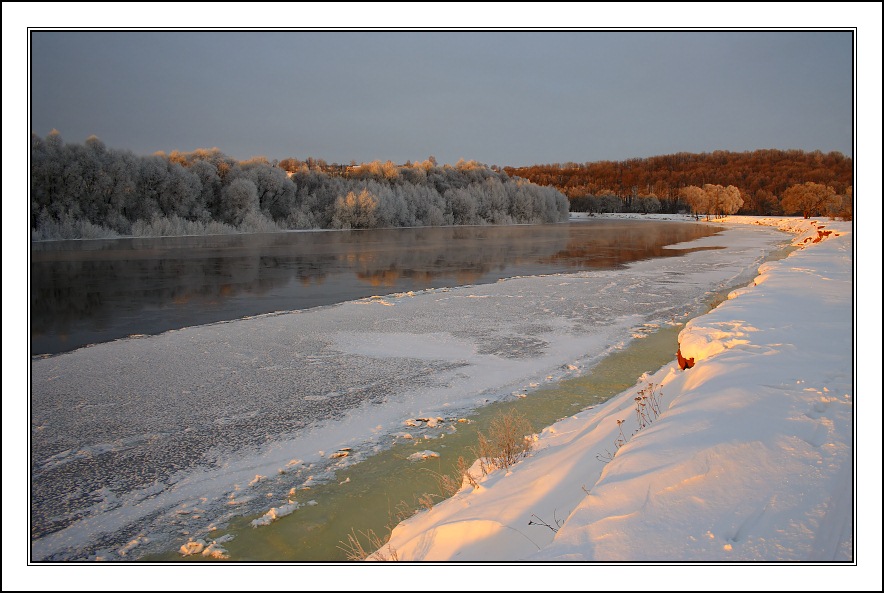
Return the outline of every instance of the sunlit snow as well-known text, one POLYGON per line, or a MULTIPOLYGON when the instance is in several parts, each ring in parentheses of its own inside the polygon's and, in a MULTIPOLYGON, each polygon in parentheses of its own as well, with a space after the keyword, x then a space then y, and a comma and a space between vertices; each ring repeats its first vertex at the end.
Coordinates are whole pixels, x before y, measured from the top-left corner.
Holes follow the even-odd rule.
POLYGON ((498 471, 479 479, 479 489, 466 484, 458 494, 398 525, 384 550, 403 560, 447 561, 496 560, 557 561, 854 561, 853 526, 852 224, 818 220, 767 220, 736 217, 725 222, 774 225, 797 233, 793 244, 803 247, 785 259, 762 265, 759 274, 716 309, 689 322, 678 337, 683 354, 696 360, 694 368, 681 370, 676 362, 638 379, 635 387, 602 404, 544 429, 531 456, 504 472, 498 471), (636 412, 639 396, 651 386, 660 404, 660 414, 643 423, 636 412))
MULTIPOLYGON (((724 249, 698 251, 681 257, 635 262, 627 269, 513 278, 490 284, 387 295, 294 313, 266 315, 97 345, 32 362, 32 470, 33 520, 32 557, 36 560, 135 559, 143 554, 180 549, 238 515, 282 516, 292 489, 335 480, 335 470, 356 464, 363 453, 390 441, 390 435, 421 438, 420 426, 446 425, 461 412, 504 398, 518 397, 556 380, 585 372, 605 354, 660 325, 680 325, 701 312, 713 293, 753 282, 763 258, 789 237, 763 225, 729 225, 725 232, 690 243, 724 249)), ((516 526, 549 558, 575 554, 562 548, 548 548, 553 531, 523 524, 532 513, 565 516, 586 496, 580 486, 592 487, 603 468, 609 476, 640 440, 626 445, 606 470, 594 451, 563 456, 552 471, 545 470, 499 523, 516 526), (558 491, 569 467, 578 471, 581 482, 560 506, 528 505, 535 493, 558 491)), ((784 334, 774 346, 763 339, 770 329, 748 311, 692 322, 711 362, 725 355, 813 353, 784 334)), ((810 406, 836 427, 829 431, 806 419, 798 402, 790 412, 808 425, 809 438, 837 462, 848 453, 828 447, 828 435, 838 433, 840 423, 826 413, 848 414, 849 364, 843 376, 808 380, 800 387, 833 391, 810 406)), ((721 373, 703 361, 676 380, 662 371, 653 380, 664 382, 666 404, 673 407, 683 383, 714 385, 721 373)), ((795 276, 825 287, 832 306, 851 294, 837 265, 814 276, 802 271, 795 276)), ((850 270, 849 227, 847 231, 800 253, 826 253, 838 244, 850 270)), ((833 308, 830 331, 850 355, 850 321, 833 308)), ((788 307, 797 313, 812 304, 814 292, 806 291, 788 307)), ((602 422, 593 438, 610 448, 609 425, 602 422)), ((771 264, 763 290, 775 290, 778 264, 771 264)), ((739 527, 711 525, 739 544, 739 527)), ((673 420, 670 409, 641 438, 673 420)), ((793 392, 773 376, 767 389, 793 392)), ((724 304, 736 306, 754 294, 750 291, 724 304)), ((747 518, 758 509, 741 506, 736 516, 747 518)), ((564 546, 569 529, 562 529, 556 543, 564 546)), ((526 461, 507 480, 528 472, 526 461)), ((730 543, 737 558, 747 546, 730 543)), ((836 553, 844 555, 849 546, 838 542, 836 553)), ((841 368, 829 358, 822 369, 841 368)), ((775 462, 755 451, 759 463, 775 462)), ((539 460, 553 442, 547 436, 539 460)), ((743 371, 760 378, 761 368, 743 371)), ((722 449, 720 459, 739 452, 722 449)), ((485 524, 474 532, 496 532, 485 524)), ((731 386, 737 399, 741 383, 731 386)), ((820 331, 808 322, 806 332, 820 331)), ((721 403, 713 411, 732 409, 721 403)), ((812 271, 815 262, 800 263, 812 271)))

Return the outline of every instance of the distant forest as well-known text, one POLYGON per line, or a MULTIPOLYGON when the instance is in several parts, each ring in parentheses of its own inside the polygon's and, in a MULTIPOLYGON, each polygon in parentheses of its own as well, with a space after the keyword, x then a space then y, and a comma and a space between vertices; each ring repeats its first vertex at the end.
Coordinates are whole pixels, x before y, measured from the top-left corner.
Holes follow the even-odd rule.
POLYGON ((568 200, 560 191, 517 178, 474 161, 439 166, 434 159, 401 165, 376 161, 359 165, 330 165, 318 160, 269 162, 264 156, 240 162, 214 148, 139 157, 130 151, 108 148, 94 135, 81 144, 66 144, 55 130, 44 139, 31 135, 31 235, 33 240, 213 234, 241 232, 270 232, 289 229, 351 229, 388 227, 560 222, 568 219, 568 200))
MULTIPOLYGON (((539 185, 551 185, 568 196, 571 211, 596 212, 675 212, 691 210, 684 190, 691 186, 702 187, 708 184, 737 187, 743 202, 737 213, 751 215, 774 215, 793 214, 800 211, 783 206, 783 197, 789 187, 810 182, 830 187, 838 197, 852 196, 853 161, 839 152, 828 153, 770 149, 747 152, 715 151, 711 153, 682 153, 621 161, 604 161, 581 164, 572 162, 503 168, 508 175, 521 177, 539 185)), ((848 215, 844 212, 820 211, 813 215, 848 215)), ((840 210, 846 210, 851 206, 839 200, 840 210)))
POLYGON ((728 214, 829 216, 852 219, 852 160, 837 152, 762 150, 743 152, 683 153, 622 161, 552 164, 500 168, 463 160, 454 165, 438 165, 435 159, 398 165, 389 161, 344 165, 311 158, 269 161, 263 156, 240 162, 214 148, 139 157, 130 151, 108 148, 94 135, 81 144, 66 144, 55 130, 44 139, 31 135, 31 235, 33 240, 215 234, 243 232, 271 232, 290 229, 352 229, 390 227, 564 222, 570 212, 689 212, 716 215, 728 214))

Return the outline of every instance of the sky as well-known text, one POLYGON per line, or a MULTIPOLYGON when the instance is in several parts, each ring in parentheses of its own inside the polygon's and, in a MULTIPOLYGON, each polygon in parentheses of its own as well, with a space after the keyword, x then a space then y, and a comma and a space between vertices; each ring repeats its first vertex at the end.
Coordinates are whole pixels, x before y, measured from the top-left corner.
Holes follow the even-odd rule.
POLYGON ((31 30, 31 131, 42 137, 57 128, 66 142, 80 142, 94 133, 110 147, 129 149, 138 154, 215 147, 240 160, 261 154, 271 159, 315 157, 331 162, 390 160, 399 163, 435 156, 439 162, 453 163, 462 158, 497 165, 618 160, 679 152, 743 151, 767 148, 853 152, 853 31, 382 31, 49 31, 31 30))
MULTIPOLYGON (((820 131, 837 110, 833 109, 801 123, 794 120, 805 106, 820 99, 834 87, 842 87, 840 75, 830 75, 832 63, 819 57, 819 44, 796 44, 791 52, 765 54, 760 49, 774 46, 752 43, 747 55, 756 55, 755 61, 736 66, 732 55, 743 55, 738 52, 727 54, 721 45, 701 46, 698 54, 683 47, 682 54, 690 54, 694 60, 680 68, 662 63, 664 45, 655 45, 638 60, 627 62, 625 57, 641 39, 650 34, 620 33, 620 37, 629 42, 618 47, 604 46, 595 54, 585 53, 581 61, 566 55, 547 60, 540 71, 530 72, 522 66, 559 39, 560 32, 520 36, 516 49, 534 47, 534 54, 515 56, 508 60, 486 55, 481 60, 473 53, 464 57, 457 46, 445 53, 426 56, 415 48, 408 55, 397 55, 393 63, 377 64, 368 49, 349 43, 351 54, 337 57, 338 62, 348 64, 351 72, 362 73, 362 79, 346 82, 327 77, 309 76, 305 64, 318 65, 324 56, 311 44, 300 57, 289 54, 288 61, 266 54, 252 60, 223 58, 228 41, 215 54, 201 59, 209 74, 215 73, 216 86, 227 89, 226 110, 214 106, 215 98, 208 93, 211 79, 200 87, 193 84, 179 94, 160 90, 169 86, 165 81, 186 76, 176 68, 189 64, 193 72, 201 54, 210 53, 211 48, 203 48, 201 53, 178 55, 154 46, 144 50, 156 58, 145 71, 134 73, 125 52, 116 47, 105 46, 96 62, 119 60, 115 77, 96 69, 91 77, 94 89, 91 94, 82 91, 61 72, 54 83, 31 81, 30 76, 36 77, 37 48, 33 47, 26 27, 147 27, 164 28, 174 26, 263 27, 269 24, 314 27, 368 27, 391 26, 460 28, 466 25, 492 27, 732 27, 792 27, 815 28, 823 26, 857 27, 857 138, 857 169, 855 243, 862 246, 856 251, 854 312, 859 318, 872 313, 872 322, 860 325, 855 340, 863 347, 854 349, 859 369, 881 369, 874 348, 880 349, 880 305, 877 298, 881 294, 879 226, 880 222, 881 104, 881 3, 818 3, 803 5, 797 13, 794 4, 778 3, 751 6, 739 15, 731 14, 728 2, 703 5, 672 3, 635 7, 622 4, 585 3, 586 11, 574 13, 575 5, 568 3, 548 3, 541 6, 530 3, 513 4, 502 10, 498 4, 481 9, 482 3, 441 8, 431 3, 410 6, 348 5, 345 10, 303 2, 288 14, 272 3, 251 3, 246 11, 241 4, 231 3, 223 10, 185 3, 175 4, 174 11, 145 9, 137 3, 102 4, 82 3, 64 5, 33 2, 25 3, 3 2, 3 192, 5 196, 3 207, 3 392, 25 392, 28 376, 21 372, 27 357, 27 349, 21 347, 21 336, 26 335, 27 292, 24 288, 28 272, 24 246, 29 240, 27 201, 28 170, 26 141, 32 132, 43 136, 56 127, 68 142, 80 142, 95 133, 110 146, 147 154, 157 150, 188 150, 196 147, 216 145, 227 153, 240 158, 262 153, 273 158, 313 156, 331 161, 383 159, 400 160, 422 158, 432 154, 441 162, 472 158, 491 164, 507 164, 625 158, 685 150, 693 151, 722 149, 741 150, 768 147, 838 150, 848 155, 852 154, 849 130, 833 134, 820 131), (607 109, 605 116, 596 123, 568 122, 565 135, 551 125, 533 127, 530 121, 513 122, 508 118, 494 119, 494 123, 478 129, 445 117, 437 108, 445 96, 450 103, 466 95, 474 97, 471 106, 484 106, 490 116, 497 116, 498 111, 520 112, 517 106, 526 104, 542 87, 549 96, 559 89, 559 96, 573 96, 562 91, 563 80, 553 75, 561 61, 579 65, 585 75, 566 79, 572 88, 590 77, 597 92, 575 102, 584 106, 593 105, 581 115, 588 121, 591 115, 607 109), (37 92, 40 87, 72 103, 101 105, 109 118, 103 122, 103 115, 94 115, 84 123, 40 122, 39 110, 51 107, 38 105, 37 92), (738 111, 728 113, 739 125, 728 133, 720 133, 717 128, 728 124, 724 119, 713 125, 701 117, 709 106, 697 99, 686 111, 690 115, 664 113, 664 109, 676 104, 673 97, 685 102, 694 97, 713 97, 724 108, 729 97, 739 93, 754 98, 752 105, 738 105, 738 111), (811 91, 792 95, 792 108, 779 118, 767 117, 764 125, 744 116, 752 106, 757 105, 780 106, 778 99, 786 91, 771 93, 770 87, 782 83, 770 63, 781 64, 780 74, 793 81, 803 71, 811 91), (336 118, 355 118, 355 114, 343 113, 341 108, 371 103, 377 113, 390 105, 402 110, 388 127, 363 122, 363 145, 358 144, 354 130, 333 132, 336 118), (523 86, 510 85, 510 93, 500 99, 505 105, 486 107, 484 96, 474 92, 475 87, 460 83, 480 65, 503 80, 521 80, 523 86), (149 92, 152 101, 146 101, 140 92, 129 95, 130 112, 114 116, 113 103, 106 98, 113 92, 124 95, 125 85, 134 86, 141 80, 152 80, 157 90, 149 92), (318 114, 306 108, 323 100, 312 96, 312 103, 301 93, 316 92, 317 79, 320 87, 332 86, 343 91, 328 101, 337 107, 331 121, 321 122, 318 114), (460 65, 452 57, 448 70, 457 69, 458 76, 448 92, 440 95, 436 77, 427 74, 427 64, 438 64, 444 56, 461 55, 460 65), (371 71, 380 79, 391 80, 397 72, 410 72, 411 76, 393 93, 383 89, 371 94, 371 71), (291 86, 287 103, 283 103, 282 116, 270 111, 267 104, 285 80, 300 80, 301 84, 291 86), (240 129, 240 123, 248 113, 263 111, 273 114, 271 125, 240 129), (621 71, 586 71, 600 51, 609 61, 620 60, 621 71), (426 107, 423 111, 398 98, 412 88, 423 89, 426 107), (701 59, 729 67, 732 76, 727 78, 698 69, 701 59), (780 61, 792 55, 791 65, 803 48, 812 52, 814 59, 803 62, 805 68, 796 70, 780 61), (401 139, 384 148, 379 146, 388 136, 387 127, 401 134, 417 131, 410 144, 401 139), (749 146, 741 146, 747 127, 762 137, 772 126, 781 131, 774 139, 755 137, 749 146), (631 91, 638 87, 642 92, 623 92, 613 98, 604 95, 602 82, 619 81, 620 89, 631 91), (561 137, 573 135, 581 153, 559 144, 559 138, 547 135, 555 128, 561 137), (809 133, 818 130, 808 146, 786 134, 809 133), (631 112, 619 107, 641 99, 653 108, 640 111, 633 103, 631 112), (668 128, 649 127, 649 121, 661 126, 667 118, 681 123, 680 127, 673 124, 668 128), (431 139, 430 131, 439 129, 436 118, 446 123, 441 135, 431 139), (533 35, 543 40, 540 47, 520 41, 533 35), (749 71, 757 72, 755 88, 746 86, 749 71), (157 138, 143 139, 143 129, 157 129, 157 138), (273 76, 260 76, 265 64, 274 64, 273 76), (244 86, 240 77, 244 71, 249 73, 252 87, 244 86), (215 111, 209 124, 198 125, 211 108, 215 111), (255 147, 238 145, 239 141, 256 137, 255 147), (875 273, 856 275, 861 263, 875 273), (271 137, 277 133, 285 140, 276 142, 281 148, 271 145, 271 137), (669 136, 672 128, 686 135, 680 140, 669 136), (670 103, 650 100, 653 96, 670 98, 670 103), (670 80, 681 80, 681 87, 669 87, 670 80), (656 64, 657 68, 638 69, 644 63, 656 64), (809 79, 806 68, 819 68, 809 79), (761 79, 762 69, 774 79, 761 79), (406 117, 410 112, 401 105, 414 109, 417 114, 406 117), (135 132, 137 123, 144 123, 142 132, 135 132), (248 92, 246 98, 233 99, 239 94, 248 92), (323 130, 320 138, 315 137, 315 129, 323 130), (179 129, 183 138, 171 137, 179 129), (164 121, 174 121, 174 126, 163 125, 164 121), (726 142, 719 144, 716 133, 726 142), (314 137, 307 136, 312 125, 314 137), (633 78, 641 70, 646 75, 633 78), (495 149, 491 141, 501 142, 495 149), (607 132, 601 129, 610 123, 607 132)), ((4 417, 16 419, 4 423, 4 517, 20 512, 26 503, 20 481, 27 470, 27 432, 21 419, 28 415, 24 400, 4 400, 4 417)), ((18 522, 4 521, 3 539, 5 552, 8 544, 21 546, 4 556, 4 580, 13 562, 21 575, 17 586, 40 587, 40 582, 22 571, 21 552, 29 540, 18 522)), ((325 567, 301 567, 298 579, 305 578, 320 589, 328 583, 340 583, 341 571, 335 570, 333 580, 325 567)), ((539 587, 562 581, 561 576, 517 571, 523 582, 533 579, 539 587)), ((205 570, 177 575, 168 581, 178 586, 190 579, 204 587, 205 570)), ((485 578, 498 578, 497 574, 489 575, 482 565, 468 578, 482 586, 485 578)), ((439 581, 423 578, 422 582, 449 582, 452 574, 451 566, 439 566, 439 581)), ((413 585, 410 579, 397 580, 394 575, 383 586, 404 589, 413 585)), ((757 573, 758 588, 768 586, 766 572, 753 571, 757 573)), ((336 40, 332 47, 344 47, 337 40, 356 33, 337 33, 327 36, 336 40)), ((873 522, 871 528, 859 532, 860 536, 876 532, 880 522, 873 522)), ((56 575, 60 583, 71 583, 69 572, 56 575)), ((700 33, 680 33, 679 37, 692 39, 700 33)), ((730 35, 719 32, 706 36, 718 39, 730 35)), ((152 570, 145 577, 157 582, 156 572, 152 570)), ((565 108, 562 99, 556 106, 556 114, 565 108)), ((549 124, 553 115, 548 113, 543 121, 549 124)), ((792 39, 788 34, 777 34, 777 38, 792 39)), ((254 578, 253 573, 243 578, 248 582, 254 578)), ((118 581, 113 586, 132 586, 118 581)), ((434 75, 441 76, 442 68, 437 68, 434 75)), ((373 574, 384 576, 388 574, 376 570, 373 574)), ((84 50, 69 51, 74 56, 84 50)), ((865 392, 875 392, 872 384, 865 392)), ((487 82, 481 88, 494 86, 487 82)))

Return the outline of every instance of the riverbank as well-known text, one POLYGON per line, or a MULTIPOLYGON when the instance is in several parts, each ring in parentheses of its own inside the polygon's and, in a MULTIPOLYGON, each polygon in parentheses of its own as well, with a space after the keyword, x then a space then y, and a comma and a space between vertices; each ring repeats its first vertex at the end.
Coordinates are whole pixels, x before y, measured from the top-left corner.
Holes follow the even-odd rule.
MULTIPOLYGON (((812 220, 733 217, 714 222, 729 225, 767 225, 795 233, 794 245, 800 248, 786 259, 762 265, 754 281, 711 312, 690 321, 680 333, 681 352, 694 366, 683 371, 676 361, 640 378, 634 386, 605 404, 554 424, 537 436, 532 455, 509 469, 480 477, 476 488, 466 485, 456 496, 398 525, 381 553, 401 561, 648 562, 775 562, 854 563, 854 514, 855 490, 853 335, 853 240, 851 223, 812 220), (659 412, 636 413, 636 406, 658 404, 659 412)), ((880 498, 880 489, 871 484, 865 495, 880 498)), ((880 402, 863 402, 864 409, 880 406, 880 402)), ((881 558, 874 550, 862 551, 870 558, 881 558)))
MULTIPOLYGON (((526 578, 531 582, 539 586, 543 583, 555 582, 549 579, 556 579, 562 577, 554 577, 548 573, 542 572, 536 573, 536 572, 529 575, 521 574, 520 580, 524 583, 526 578)), ((482 578, 488 578, 488 574, 493 581, 494 582, 504 582, 507 576, 496 571, 490 574, 486 568, 478 573, 467 573, 476 575, 476 581, 480 587, 484 586, 483 583, 487 583, 482 578), (481 576, 485 574, 485 577, 481 576)), ((322 582, 325 577, 323 576, 325 567, 321 566, 311 567, 302 566, 301 568, 305 570, 316 569, 311 571, 315 578, 319 579, 317 583, 322 582)), ((879 489, 875 490, 874 481, 876 478, 880 484, 880 462, 877 465, 877 477, 874 473, 870 474, 866 473, 865 475, 871 476, 867 479, 872 480, 872 484, 870 488, 873 492, 881 490, 879 489)), ((381 573, 373 572, 372 575, 376 577, 380 573, 382 580, 387 581, 390 579, 396 579, 399 573, 381 573)), ((258 577, 255 573, 250 573, 247 571, 244 573, 240 573, 239 579, 244 579, 242 582, 246 582, 246 580, 251 580, 258 577), (247 576, 241 576, 245 574, 251 574, 251 577, 247 576)), ((554 521, 562 518, 562 513, 554 509, 554 511, 551 517, 543 517, 543 519, 550 521, 554 521)), ((600 579, 611 578, 610 573, 598 573, 597 571, 593 573, 593 579, 600 579), (609 574, 606 578, 605 574, 609 574)), ((796 575, 793 569, 790 575, 791 582, 800 582, 802 578, 802 575, 796 575)), ((821 579, 819 571, 815 571, 815 578, 807 581, 808 582, 815 582, 819 583, 827 581, 821 579)), ((540 561, 540 565, 547 566, 556 566, 557 562, 551 562, 545 558, 544 560, 540 561)), ((873 549, 869 553, 868 558, 876 558, 880 557, 873 549)), ((702 363, 698 363, 698 366, 694 369, 687 371, 682 375, 685 377, 690 377, 689 373, 699 368, 702 363)), ((531 512, 540 515, 544 511, 538 507, 539 508, 532 508, 531 512)), ((868 417, 877 418, 881 415, 876 413, 873 408, 868 417)), ((529 529, 534 530, 545 530, 546 528, 542 526, 530 526, 529 529)), ((629 565, 631 566, 630 570, 637 571, 641 571, 641 568, 634 565, 629 565)), ((656 424, 645 429, 648 431, 659 426, 665 426, 662 424, 656 424)), ((436 567, 440 570, 449 570, 450 566, 448 565, 436 567)), ((176 582, 187 576, 178 574, 175 578, 176 582)), ((672 390, 668 387, 669 391, 663 391, 667 398, 668 399, 672 390)), ((874 402, 870 402, 864 405, 874 407, 874 405, 879 405, 874 402)), ((510 476, 506 476, 506 480, 509 480, 516 474, 515 470, 510 476)), ((873 445, 870 454, 874 455, 877 450, 873 445)), ((420 566, 431 566, 433 565, 422 562, 420 566)), ((875 517, 872 517, 870 523, 875 525, 875 517)), ((87 571, 90 577, 95 574, 93 571, 87 571)), ((614 577, 621 580, 624 578, 615 574, 614 577)), ((732 542, 724 542, 729 544, 733 547, 735 547, 732 542)), ((625 453, 626 449, 624 449, 624 453, 620 453, 617 457, 619 457, 625 453)), ((585 484, 587 488, 591 488, 591 484, 585 484)), ((206 576, 201 573, 201 579, 206 578, 206 576)), ((734 221, 723 221, 728 224, 734 221)), ((652 432, 646 432, 645 435, 650 435, 652 432)), ((876 464, 873 463, 870 465, 875 468, 876 464)), ((616 581, 608 581, 613 585, 616 581)), ((436 508, 442 508, 442 505, 438 505, 436 508)), ((482 565, 475 568, 482 569, 482 565)), ((663 420, 662 416, 659 421, 660 422, 664 421, 663 420)), ((589 575, 584 575, 585 578, 589 578, 589 575)), ((149 569, 155 571, 156 567, 149 569)), ((702 569, 693 568, 694 571, 702 569)), ((582 488, 583 484, 581 483, 579 487, 582 488)), ((812 246, 819 245, 811 243, 812 246)), ((523 573, 523 571, 517 571, 515 572, 523 573)), ((665 516, 665 512, 660 515, 665 516)), ((878 573, 878 578, 880 578, 880 573, 878 573)), ((492 583, 488 583, 489 588, 492 583)), ((541 439, 545 438, 545 434, 541 439)), ((688 584, 688 588, 690 588, 690 584, 688 584)), ((582 491, 580 496, 583 496, 582 491)), ((538 563, 533 565, 538 566, 538 563)), ((730 575, 733 576, 740 576, 738 575, 730 575)), ((870 409, 867 407, 863 409, 870 409)), ((832 583, 837 582, 833 580, 832 583)), ((751 220, 746 222, 752 222, 751 220)), ((825 246, 825 243, 821 244, 825 246)), ((636 441, 637 444, 640 441, 636 441)), ((501 480, 502 483, 505 480, 501 480)), ((387 566, 393 566, 392 564, 387 566)), ((421 574, 427 574, 422 572, 421 574)), ((500 490, 495 490, 496 492, 500 490)), ((684 586, 683 584, 679 586, 684 586)), ((868 459, 867 455, 866 459, 868 459)), ((550 531, 551 535, 552 531, 550 531)))
MULTIPOLYGON (((34 561, 131 560, 180 548, 191 540, 223 538, 228 521, 241 516, 277 515, 315 501, 308 489, 321 482, 337 484, 336 475, 395 443, 409 443, 414 450, 440 453, 442 430, 456 429, 462 414, 500 400, 529 396, 538 388, 587 371, 598 359, 666 325, 675 327, 704 311, 710 296, 727 287, 745 284, 754 277, 759 263, 781 244, 785 236, 768 228, 745 226, 672 247, 691 249, 683 255, 633 262, 628 268, 512 278, 491 284, 383 295, 295 313, 267 315, 107 343, 32 362, 32 557, 34 561), (417 419, 444 419, 432 427, 417 419)), ((353 479, 340 488, 355 488, 353 479)))

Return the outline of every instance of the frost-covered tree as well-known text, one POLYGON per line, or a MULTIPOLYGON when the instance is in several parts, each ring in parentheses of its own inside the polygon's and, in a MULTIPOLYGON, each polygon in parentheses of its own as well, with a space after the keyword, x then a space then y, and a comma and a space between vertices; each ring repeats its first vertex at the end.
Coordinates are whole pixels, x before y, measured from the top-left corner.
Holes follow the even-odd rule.
POLYGON ((414 213, 414 217, 417 225, 426 226, 441 226, 450 223, 446 221, 445 215, 446 203, 444 198, 438 192, 435 188, 428 185, 419 185, 414 187, 413 191, 406 194, 405 198, 409 206, 409 210, 414 213))
POLYGON ((844 194, 836 196, 835 201, 831 204, 829 215, 834 218, 840 218, 841 220, 848 221, 853 219, 853 195, 852 186, 848 186, 845 191, 844 194))
POLYGON ((742 205, 743 201, 738 188, 732 185, 726 187, 716 184, 705 184, 703 190, 705 193, 705 212, 707 215, 707 220, 710 214, 718 216, 736 213, 742 205))
POLYGON ((477 214, 477 201, 468 187, 464 188, 454 188, 446 191, 444 195, 447 206, 447 212, 450 213, 452 224, 459 225, 476 225, 479 221, 477 214))
POLYGON ((61 163, 58 153, 60 149, 61 139, 56 129, 44 140, 35 134, 31 135, 31 189, 30 193, 31 201, 31 212, 32 220, 39 215, 40 211, 47 208, 58 199, 61 190, 60 185, 60 171, 61 163), (50 143, 50 138, 55 141, 50 143))
POLYGON ((168 181, 167 168, 168 162, 164 157, 157 155, 141 158, 136 176, 136 190, 128 198, 124 207, 124 213, 129 220, 150 220, 159 213, 159 202, 167 187, 168 181))
POLYGON ((82 144, 65 144, 56 130, 43 139, 31 136, 31 223, 35 239, 111 236, 118 233, 151 236, 228 232, 267 231, 282 228, 359 228, 459 224, 497 224, 566 221, 569 205, 564 195, 551 187, 542 187, 473 161, 460 160, 456 165, 439 166, 433 159, 400 167, 389 161, 375 161, 356 168, 331 165, 317 159, 272 161, 260 156, 240 163, 214 148, 183 152, 159 153, 144 157, 106 147, 97 137, 90 137, 82 144))
POLYGON ((157 201, 161 215, 166 216, 175 216, 189 220, 195 220, 199 218, 202 210, 200 203, 201 191, 201 183, 199 177, 179 164, 171 161, 166 161, 166 178, 162 191, 157 194, 157 201))
POLYGON ((247 179, 239 178, 234 180, 231 184, 224 188, 221 195, 223 221, 234 226, 240 225, 243 221, 248 213, 259 210, 259 205, 257 189, 254 183, 247 179))
POLYGON ((412 184, 389 186, 373 183, 373 192, 378 198, 377 218, 378 226, 385 227, 399 227, 414 226, 416 221, 405 198, 405 193, 413 188, 412 184))
POLYGON ((736 214, 742 206, 744 202, 740 190, 736 187, 732 185, 728 185, 720 194, 720 201, 719 205, 721 214, 726 215, 736 214))
POLYGON ((739 189, 732 185, 726 187, 716 184, 705 184, 702 189, 696 186, 690 186, 683 188, 680 192, 681 197, 690 207, 693 215, 706 214, 707 221, 711 215, 717 216, 733 214, 737 212, 743 203, 739 189))
POLYGON ((291 213, 294 207, 297 195, 297 189, 284 170, 270 166, 265 162, 253 161, 241 165, 243 177, 253 182, 256 187, 261 211, 268 217, 274 220, 283 220, 291 213))
POLYGON ((127 201, 136 191, 137 186, 135 173, 138 169, 138 157, 129 151, 110 151, 104 172, 108 182, 102 185, 102 206, 106 212, 105 216, 96 218, 95 224, 102 224, 114 230, 120 234, 128 234, 132 222, 123 215, 127 201))
POLYGON ((569 210, 569 204, 567 198, 560 192, 551 186, 539 187, 532 184, 528 187, 534 187, 535 196, 534 201, 534 221, 546 223, 556 222, 567 219, 569 210))
POLYGON ((661 208, 660 200, 655 195, 652 194, 648 195, 639 195, 634 203, 634 206, 638 212, 646 214, 659 212, 661 208))
POLYGON ((291 178, 297 189, 297 193, 293 215, 298 228, 332 228, 332 221, 336 201, 339 196, 344 196, 355 188, 355 185, 348 185, 348 181, 340 177, 328 176, 304 168, 295 173, 291 178))
POLYGON ((790 187, 783 193, 781 203, 784 213, 788 214, 801 213, 806 220, 811 216, 820 216, 827 212, 836 199, 836 191, 830 186, 813 182, 807 182, 803 184, 797 184, 790 187))
POLYGON ((511 219, 508 212, 508 203, 506 191, 503 183, 498 177, 490 177, 482 182, 483 187, 481 192, 479 192, 480 198, 477 206, 478 214, 482 220, 490 224, 501 224, 509 222, 511 219))
POLYGON ((604 189, 597 194, 599 211, 601 213, 610 213, 622 211, 623 207, 623 202, 615 192, 609 189, 604 189))
POLYGON ((399 173, 403 180, 414 185, 422 185, 426 184, 427 178, 427 170, 419 165, 413 165, 408 167, 404 167, 399 173))
POLYGON ((719 214, 720 207, 724 190, 723 186, 716 184, 704 184, 703 188, 704 196, 704 211, 706 215, 706 219, 709 220, 710 216, 719 214))
POLYGON ((200 194, 195 207, 199 213, 198 218, 205 218, 218 220, 222 218, 222 209, 221 200, 222 182, 216 166, 207 160, 199 160, 189 166, 190 172, 200 180, 200 194))
POLYGON ((335 203, 332 221, 332 227, 342 229, 359 229, 374 228, 377 224, 377 212, 378 200, 367 189, 363 189, 358 195, 350 190, 345 197, 339 197, 335 203))
POLYGON ((692 214, 696 217, 701 213, 708 213, 706 192, 701 188, 693 185, 682 188, 680 191, 682 198, 689 206, 692 214))
POLYGON ((87 139, 82 147, 75 145, 72 158, 79 161, 81 180, 79 201, 81 210, 86 219, 93 223, 101 223, 108 219, 110 204, 107 198, 113 185, 113 181, 108 173, 111 158, 105 146, 96 136, 92 135, 87 139))
POLYGON ((533 217, 534 203, 534 197, 529 191, 525 191, 527 182, 519 179, 515 184, 508 186, 508 192, 510 200, 510 213, 515 223, 522 223, 531 222, 533 217))

